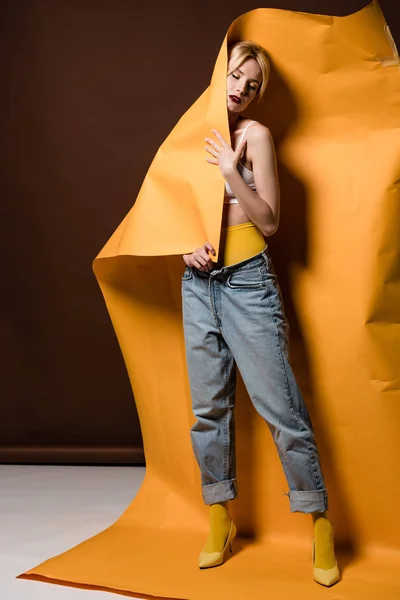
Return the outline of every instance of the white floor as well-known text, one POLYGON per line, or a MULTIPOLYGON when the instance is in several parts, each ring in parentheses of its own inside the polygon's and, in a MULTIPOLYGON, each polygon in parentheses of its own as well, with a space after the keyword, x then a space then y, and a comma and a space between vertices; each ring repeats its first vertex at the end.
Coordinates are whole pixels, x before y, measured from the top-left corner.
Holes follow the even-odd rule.
POLYGON ((31 580, 16 580, 16 576, 49 558, 66 550, 104 529, 116 521, 132 500, 139 489, 145 474, 145 467, 113 467, 0 465, 0 599, 5 600, 92 600, 115 600, 117 595, 106 592, 64 587, 31 580))

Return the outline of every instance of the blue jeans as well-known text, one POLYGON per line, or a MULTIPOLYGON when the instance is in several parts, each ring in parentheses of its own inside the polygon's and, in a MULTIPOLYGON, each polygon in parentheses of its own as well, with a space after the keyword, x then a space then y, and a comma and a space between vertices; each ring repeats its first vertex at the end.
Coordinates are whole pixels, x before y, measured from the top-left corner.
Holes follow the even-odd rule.
POLYGON ((289 351, 289 326, 284 310, 283 297, 267 246, 261 253, 235 264, 205 272, 193 267, 186 267, 182 280, 182 301, 186 356, 193 410, 197 420, 190 432, 193 449, 201 474, 203 499, 207 505, 234 499, 237 495, 234 412, 237 366, 254 407, 267 423, 274 440, 288 484, 291 511, 307 513, 325 511, 328 507, 327 493, 310 417, 290 364, 289 351))

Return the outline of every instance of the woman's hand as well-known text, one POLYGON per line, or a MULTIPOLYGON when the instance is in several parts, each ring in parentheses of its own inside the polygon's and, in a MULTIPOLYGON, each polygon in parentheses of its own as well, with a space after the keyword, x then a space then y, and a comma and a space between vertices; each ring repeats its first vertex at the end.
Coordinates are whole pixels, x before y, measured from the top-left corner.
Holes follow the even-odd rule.
POLYGON ((183 259, 186 265, 190 267, 195 267, 200 270, 205 271, 211 271, 212 262, 207 252, 210 252, 215 255, 215 250, 212 245, 208 241, 200 248, 196 249, 193 253, 189 254, 183 255, 183 259))
POLYGON ((204 147, 214 158, 206 158, 206 161, 212 164, 218 165, 222 174, 225 178, 235 171, 238 162, 244 150, 246 143, 246 139, 243 140, 234 151, 219 132, 213 129, 212 131, 219 141, 219 144, 213 140, 206 137, 205 140, 209 145, 204 147))

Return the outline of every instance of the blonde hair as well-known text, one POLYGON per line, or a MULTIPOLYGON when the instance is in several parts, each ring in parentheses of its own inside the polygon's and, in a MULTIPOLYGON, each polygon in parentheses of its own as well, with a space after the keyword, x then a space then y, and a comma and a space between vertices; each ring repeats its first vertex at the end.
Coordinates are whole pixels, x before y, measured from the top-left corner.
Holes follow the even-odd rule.
POLYGON ((266 89, 270 73, 270 65, 266 51, 261 46, 254 42, 249 40, 235 43, 228 51, 228 70, 227 75, 229 75, 238 68, 249 58, 253 58, 257 61, 262 73, 262 81, 257 90, 258 100, 259 102, 266 89))

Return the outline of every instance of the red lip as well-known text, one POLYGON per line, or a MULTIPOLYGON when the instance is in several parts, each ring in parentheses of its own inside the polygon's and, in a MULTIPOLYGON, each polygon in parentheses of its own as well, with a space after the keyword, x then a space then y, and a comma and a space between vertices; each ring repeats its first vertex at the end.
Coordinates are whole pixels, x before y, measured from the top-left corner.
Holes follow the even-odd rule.
POLYGON ((241 99, 239 97, 232 95, 228 96, 235 102, 239 104, 241 103, 241 99))

